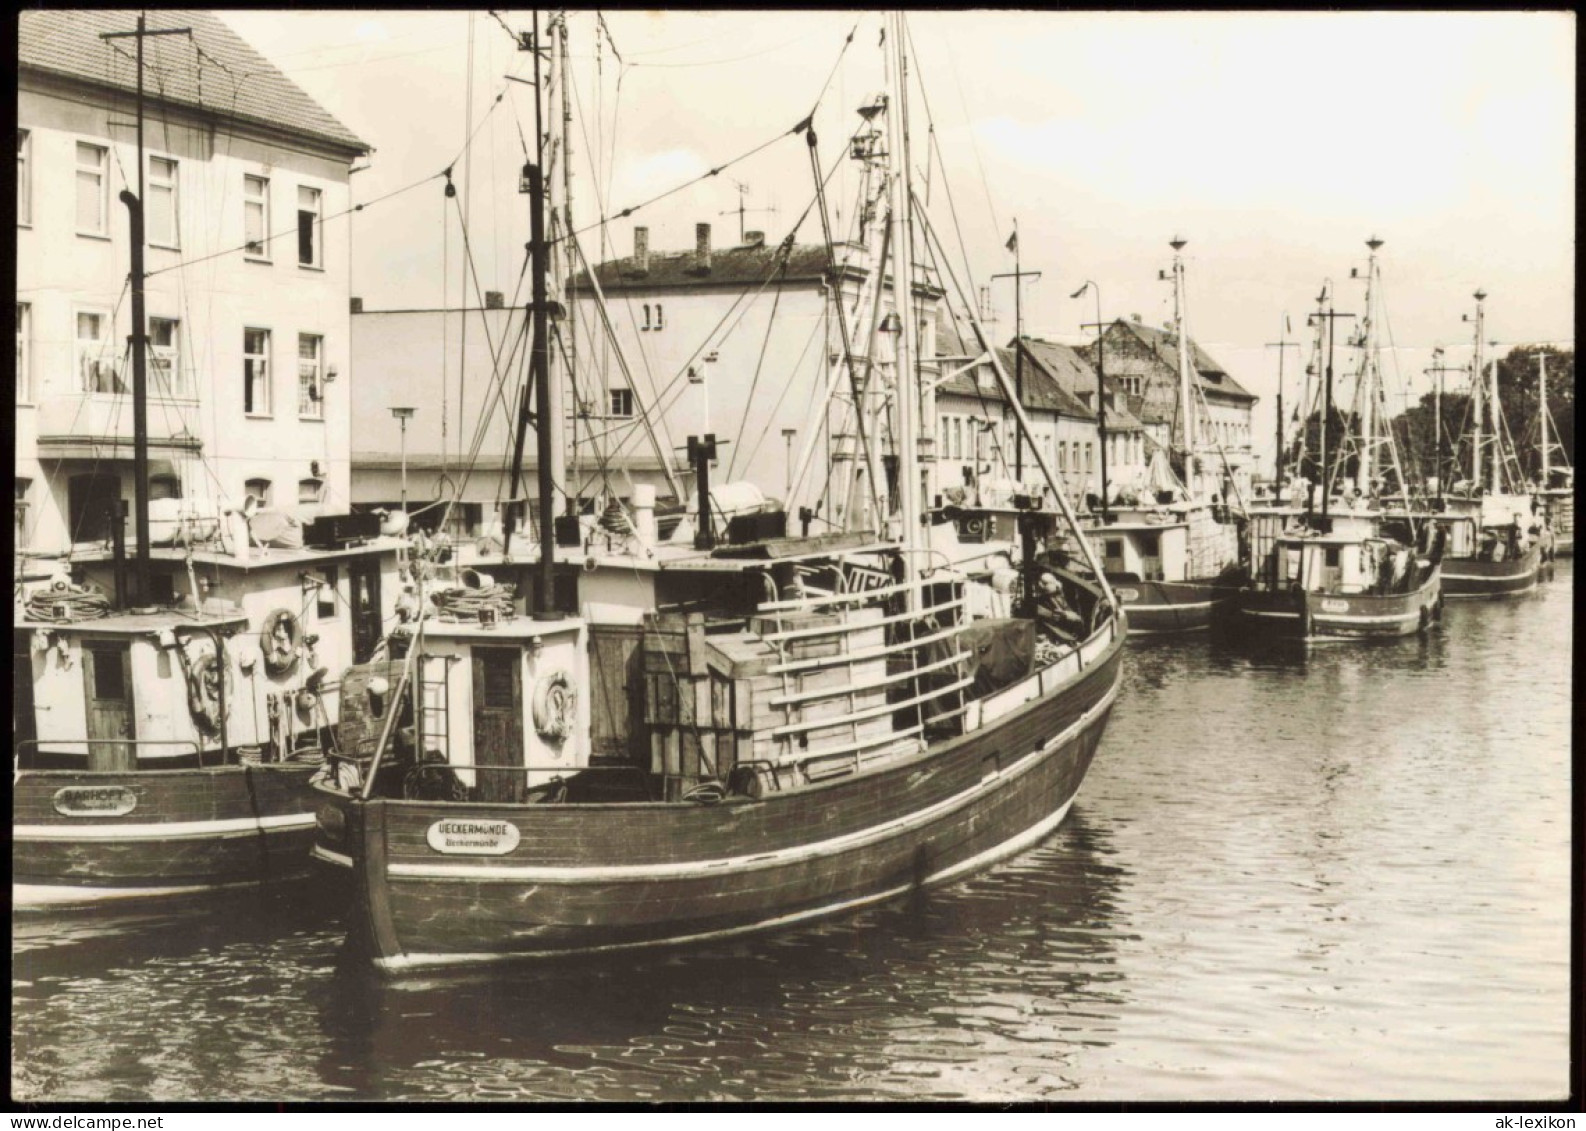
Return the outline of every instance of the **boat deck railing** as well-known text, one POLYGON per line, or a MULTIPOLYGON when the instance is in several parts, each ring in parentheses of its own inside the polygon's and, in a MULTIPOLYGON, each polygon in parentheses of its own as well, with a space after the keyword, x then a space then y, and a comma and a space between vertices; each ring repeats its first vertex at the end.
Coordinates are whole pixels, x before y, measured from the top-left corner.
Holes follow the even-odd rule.
POLYGON ((133 772, 141 773, 194 768, 188 765, 174 766, 155 766, 139 763, 136 747, 157 746, 177 749, 178 753, 167 755, 171 760, 193 758, 199 762, 199 768, 215 768, 203 766, 204 752, 196 740, 182 739, 85 738, 60 740, 46 739, 29 739, 18 743, 14 757, 15 769, 21 771, 122 774, 133 772), (29 757, 47 756, 89 759, 91 748, 105 746, 132 747, 134 766, 113 770, 93 770, 86 767, 39 767, 27 765, 29 757))

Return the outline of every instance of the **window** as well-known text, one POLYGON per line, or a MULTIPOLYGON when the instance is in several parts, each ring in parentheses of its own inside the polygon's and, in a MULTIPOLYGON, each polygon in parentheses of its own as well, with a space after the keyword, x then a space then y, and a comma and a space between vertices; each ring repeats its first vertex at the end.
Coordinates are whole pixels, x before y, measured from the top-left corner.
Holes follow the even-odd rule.
POLYGON ((151 245, 168 248, 179 248, 178 195, 178 163, 172 159, 150 156, 146 197, 145 226, 147 240, 151 245))
POLYGON ((651 309, 650 304, 646 303, 643 307, 644 320, 641 326, 641 330, 647 330, 651 329, 651 309))
POLYGON ((106 148, 80 142, 76 146, 76 222, 78 234, 108 237, 108 179, 107 174, 108 152, 106 148))
POLYGON ((149 480, 149 496, 150 500, 177 499, 182 498, 179 479, 173 475, 152 475, 149 480))
POLYGON ((323 584, 316 589, 316 618, 321 621, 335 619, 337 609, 338 569, 333 565, 328 565, 323 568, 323 584))
POLYGON ((269 178, 248 175, 244 179, 245 235, 245 254, 249 257, 268 260, 269 255, 268 247, 269 231, 269 178))
POLYGON ((271 395, 269 365, 270 333, 267 329, 244 329, 244 410, 247 415, 262 416, 271 416, 271 395))
POLYGON ((308 419, 323 419, 323 403, 322 366, 323 338, 317 335, 299 334, 299 358, 298 413, 300 417, 308 419))
POLYGON ((153 379, 153 394, 158 397, 173 398, 183 395, 182 378, 179 361, 179 322, 173 319, 150 317, 148 332, 150 352, 150 375, 153 379))
POLYGON ((662 308, 661 304, 656 304, 655 309, 655 316, 654 329, 659 330, 663 328, 664 322, 662 308))
POLYGON ((20 128, 17 132, 17 224, 24 226, 31 225, 30 142, 30 131, 20 128))
POLYGON ((310 477, 298 481, 298 504, 319 504, 323 489, 323 482, 320 478, 310 477))
POLYGON ((271 500, 271 481, 263 478, 253 478, 245 481, 244 488, 246 494, 256 499, 260 507, 269 507, 271 500))
POLYGON ((1064 441, 1060 441, 1057 446, 1057 468, 1059 472, 1066 472, 1068 459, 1068 442, 1064 441))
POLYGON ((1085 473, 1090 474, 1093 468, 1093 445, 1087 441, 1084 448, 1085 462, 1085 473))
POLYGON ((28 506, 28 496, 31 486, 31 478, 15 477, 14 524, 14 546, 20 548, 26 546, 26 514, 28 506))
POLYGON ((88 393, 120 394, 128 392, 122 374, 116 366, 114 357, 109 354, 109 315, 103 312, 79 310, 76 314, 75 344, 76 364, 81 389, 88 393))
POLYGON ((17 401, 22 404, 32 400, 31 373, 31 304, 19 302, 15 304, 16 318, 16 355, 15 368, 17 401))
POLYGON ((322 255, 320 226, 321 218, 321 192, 317 189, 299 186, 297 211, 298 261, 301 266, 322 267, 322 255))
POLYGON ((632 389, 624 387, 610 389, 610 415, 614 417, 632 417, 634 413, 634 405, 632 389))

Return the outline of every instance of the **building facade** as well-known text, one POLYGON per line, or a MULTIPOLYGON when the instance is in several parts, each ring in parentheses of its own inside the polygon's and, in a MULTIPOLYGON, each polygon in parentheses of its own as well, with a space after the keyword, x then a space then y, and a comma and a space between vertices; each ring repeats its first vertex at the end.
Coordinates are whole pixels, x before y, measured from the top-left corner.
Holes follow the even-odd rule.
MULTIPOLYGON (((232 508, 248 499, 303 515, 346 509, 349 498, 349 234, 349 166, 369 149, 209 12, 159 11, 148 30, 187 30, 146 40, 143 120, 148 421, 151 498, 205 499, 232 508)), ((102 37, 136 28, 133 12, 26 10, 20 15, 17 144, 16 383, 16 533, 20 552, 54 556, 106 538, 118 503, 130 510, 134 493, 129 211, 120 194, 138 192, 135 41, 102 37)))

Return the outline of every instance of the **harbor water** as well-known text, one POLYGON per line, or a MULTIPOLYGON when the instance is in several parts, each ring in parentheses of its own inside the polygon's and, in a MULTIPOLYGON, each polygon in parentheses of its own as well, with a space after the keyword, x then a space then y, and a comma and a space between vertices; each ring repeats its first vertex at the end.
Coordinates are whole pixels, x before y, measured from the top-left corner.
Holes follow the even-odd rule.
POLYGON ((335 907, 311 887, 168 908, 13 915, 12 1099, 69 1102, 308 1100, 415 1101, 1459 1101, 1563 1098, 1568 1089, 1573 569, 1567 561, 1537 593, 1516 600, 1450 604, 1441 627, 1423 638, 1360 645, 1264 646, 1219 637, 1131 647, 1122 693, 1090 775, 1068 820, 1044 843, 979 878, 829 923, 706 950, 382 979, 345 955, 335 907))

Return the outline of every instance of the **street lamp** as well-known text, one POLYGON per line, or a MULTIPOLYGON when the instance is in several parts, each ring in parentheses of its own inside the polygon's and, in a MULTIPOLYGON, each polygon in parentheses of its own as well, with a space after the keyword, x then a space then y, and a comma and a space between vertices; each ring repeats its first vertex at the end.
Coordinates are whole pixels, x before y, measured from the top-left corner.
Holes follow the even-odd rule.
POLYGON ((1101 317, 1101 299, 1098 285, 1087 279, 1081 287, 1071 295, 1072 300, 1080 298, 1089 290, 1094 293, 1096 306, 1096 321, 1094 325, 1098 332, 1097 353, 1097 405, 1100 459, 1100 475, 1101 517, 1104 525, 1110 521, 1108 497, 1106 406, 1106 390, 1104 376, 1104 341, 1105 327, 1101 317))
POLYGON ((407 423, 415 414, 415 408, 403 406, 392 406, 390 411, 394 418, 398 420, 400 426, 401 436, 401 504, 403 512, 407 512, 407 469, 405 439, 407 423))

